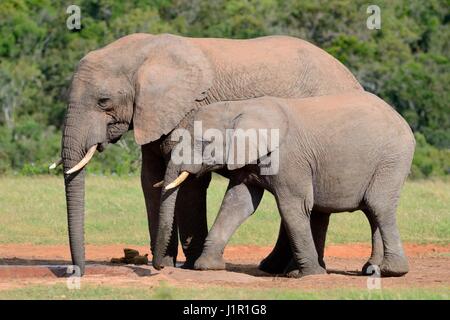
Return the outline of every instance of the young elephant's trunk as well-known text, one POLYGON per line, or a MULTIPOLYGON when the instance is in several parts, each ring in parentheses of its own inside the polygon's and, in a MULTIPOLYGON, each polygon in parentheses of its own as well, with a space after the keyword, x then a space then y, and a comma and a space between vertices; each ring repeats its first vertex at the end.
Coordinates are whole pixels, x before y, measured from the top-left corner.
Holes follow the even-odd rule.
POLYGON ((179 167, 169 163, 168 168, 167 166, 161 197, 160 212, 159 223, 156 242, 152 264, 155 269, 159 270, 163 267, 162 262, 163 258, 165 255, 169 242, 172 237, 174 232, 178 232, 175 226, 175 206, 179 187, 167 190, 164 188, 177 178, 179 171, 179 167))

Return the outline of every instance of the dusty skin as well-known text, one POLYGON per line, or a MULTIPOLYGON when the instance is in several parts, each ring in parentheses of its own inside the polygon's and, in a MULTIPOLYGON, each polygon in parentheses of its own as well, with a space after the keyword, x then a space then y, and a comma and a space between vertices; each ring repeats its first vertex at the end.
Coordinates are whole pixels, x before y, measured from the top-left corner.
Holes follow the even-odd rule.
MULTIPOLYGON (((271 247, 244 246, 229 246, 225 251, 224 257, 228 263, 225 271, 196 271, 167 267, 158 272, 150 266, 116 265, 109 263, 110 259, 122 255, 124 246, 139 250, 143 254, 148 252, 148 246, 115 245, 88 245, 86 249, 88 262, 82 284, 101 284, 117 286, 149 287, 158 285, 160 281, 165 281, 172 285, 180 287, 194 287, 217 286, 256 288, 298 288, 304 290, 313 290, 333 288, 345 288, 366 289, 367 277, 360 276, 360 267, 366 260, 370 253, 370 246, 363 244, 347 244, 345 245, 328 245, 325 252, 328 274, 311 276, 300 279, 292 279, 271 276, 257 269, 258 262, 270 252, 271 247)), ((23 287, 28 285, 65 283, 65 269, 50 265, 68 264, 70 260, 69 246, 61 245, 1 244, 0 250, 0 290, 23 287)), ((417 287, 426 288, 450 286, 450 245, 416 244, 405 244, 405 250, 410 262, 411 270, 406 276, 395 278, 383 278, 382 283, 383 288, 400 288, 417 287)))

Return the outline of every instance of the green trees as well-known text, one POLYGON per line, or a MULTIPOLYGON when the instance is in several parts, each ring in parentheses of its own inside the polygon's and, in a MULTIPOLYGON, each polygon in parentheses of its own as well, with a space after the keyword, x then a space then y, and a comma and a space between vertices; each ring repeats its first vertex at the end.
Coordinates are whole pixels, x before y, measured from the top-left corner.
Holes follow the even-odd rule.
MULTIPOLYGON (((81 0, 76 3, 81 9, 82 30, 76 32, 66 29, 67 7, 71 4, 53 0, 2 0, 0 7, 0 173, 12 171, 27 174, 47 172, 47 163, 58 157, 60 146, 60 132, 65 110, 65 97, 70 78, 78 60, 89 51, 102 46, 122 36, 135 32, 161 33, 168 32, 187 36, 245 38, 274 34, 285 34, 303 38, 326 50, 350 68, 366 89, 380 96, 394 106, 405 118, 416 133, 418 140, 413 176, 418 177, 449 174, 450 122, 449 102, 450 64, 448 0, 418 0, 376 1, 381 10, 381 30, 369 30, 366 25, 368 3, 364 1, 263 0, 259 1, 243 0, 161 0, 149 1, 81 0)), ((120 144, 109 148, 88 167, 91 172, 129 174, 139 170, 139 151, 130 134, 120 144)))

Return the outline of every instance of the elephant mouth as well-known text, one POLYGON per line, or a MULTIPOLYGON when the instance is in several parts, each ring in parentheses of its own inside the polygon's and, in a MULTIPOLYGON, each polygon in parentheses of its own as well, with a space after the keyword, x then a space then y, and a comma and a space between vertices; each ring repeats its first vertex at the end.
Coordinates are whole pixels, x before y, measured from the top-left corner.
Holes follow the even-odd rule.
POLYGON ((115 122, 108 125, 107 130, 107 142, 113 144, 117 142, 121 138, 123 134, 130 130, 130 123, 124 121, 122 122, 115 122))
MULTIPOLYGON (((66 172, 66 174, 70 174, 80 170, 89 162, 96 151, 102 153, 106 148, 108 144, 114 144, 118 142, 121 138, 124 133, 132 129, 132 124, 124 122, 118 122, 112 124, 108 126, 108 139, 105 141, 99 141, 91 145, 88 150, 84 158, 76 165, 66 172), (95 146, 97 148, 92 148, 95 146)), ((64 160, 60 159, 50 165, 49 168, 51 170, 62 164, 64 160)))
POLYGON ((115 144, 121 139, 122 135, 118 135, 120 136, 117 136, 108 140, 109 141, 99 142, 97 148, 97 149, 100 153, 104 151, 106 148, 108 144, 115 144))
POLYGON ((131 125, 126 122, 118 122, 110 124, 109 123, 107 130, 107 137, 108 137, 105 141, 101 141, 97 142, 97 151, 102 152, 105 150, 108 144, 116 144, 122 137, 125 132, 129 130, 130 126, 131 125))
POLYGON ((119 136, 115 138, 114 138, 109 141, 109 143, 114 144, 118 142, 121 138, 123 136, 119 136))
POLYGON ((97 146, 97 152, 98 150, 101 154, 106 148, 106 146, 110 143, 106 142, 101 142, 103 143, 99 143, 97 146))

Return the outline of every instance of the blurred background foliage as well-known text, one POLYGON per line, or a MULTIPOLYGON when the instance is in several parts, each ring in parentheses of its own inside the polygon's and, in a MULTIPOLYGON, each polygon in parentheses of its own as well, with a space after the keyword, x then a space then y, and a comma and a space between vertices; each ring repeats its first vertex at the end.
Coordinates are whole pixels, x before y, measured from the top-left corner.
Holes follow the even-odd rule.
MULTIPOLYGON (((450 73, 449 40, 450 0, 421 0, 371 1, 381 8, 381 30, 369 30, 366 26, 368 2, 359 0, 321 1, 301 0, 165 0, 143 1, 87 0, 67 1, 45 0, 1 0, 0 8, 0 174, 10 173, 27 175, 47 173, 48 164, 59 157, 61 132, 65 110, 65 98, 72 73, 78 61, 89 51, 103 46, 122 36, 135 32, 160 33, 164 32, 196 37, 248 38, 276 34, 289 35, 305 39, 324 49, 341 61, 354 73, 365 89, 378 95, 396 108, 408 122, 416 134, 417 148, 412 171, 412 178, 423 178, 450 174, 450 120, 449 97, 450 73), (75 4, 81 8, 82 29, 76 32, 66 29, 67 6, 75 4)), ((140 165, 140 150, 133 140, 132 134, 128 133, 121 141, 96 157, 88 169, 92 174, 110 174, 125 175, 138 173, 140 165)))

